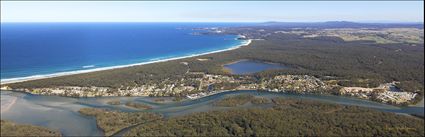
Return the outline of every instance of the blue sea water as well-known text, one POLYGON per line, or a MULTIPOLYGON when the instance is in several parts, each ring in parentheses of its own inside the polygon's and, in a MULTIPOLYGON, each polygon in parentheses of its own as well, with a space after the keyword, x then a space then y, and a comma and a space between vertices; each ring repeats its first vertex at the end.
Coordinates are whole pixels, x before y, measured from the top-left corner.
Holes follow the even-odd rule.
POLYGON ((193 32, 203 31, 192 28, 209 27, 225 27, 242 25, 237 23, 129 23, 1 23, 1 77, 2 81, 6 79, 27 77, 31 76, 73 71, 99 68, 131 64, 198 54, 225 49, 240 45, 244 41, 236 40, 236 35, 192 35, 193 32))

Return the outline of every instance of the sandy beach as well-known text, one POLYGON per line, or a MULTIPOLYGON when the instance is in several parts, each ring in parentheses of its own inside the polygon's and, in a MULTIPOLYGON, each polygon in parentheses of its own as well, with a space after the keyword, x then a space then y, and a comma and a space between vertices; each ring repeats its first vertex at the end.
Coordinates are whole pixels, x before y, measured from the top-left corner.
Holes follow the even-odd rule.
POLYGON ((19 97, 11 96, 1 96, 1 97, 0 111, 1 113, 6 112, 15 104, 18 98, 19 97))
POLYGON ((116 66, 98 68, 86 70, 81 70, 65 72, 56 73, 43 75, 37 75, 25 77, 14 78, 6 79, 2 79, 0 83, 2 84, 0 85, 7 84, 21 82, 33 80, 43 79, 57 77, 70 75, 86 73, 94 72, 99 71, 109 70, 123 68, 137 66, 155 63, 163 62, 181 59, 199 56, 210 54, 227 51, 238 49, 238 48, 249 45, 252 41, 253 40, 250 39, 246 40, 241 44, 230 48, 208 52, 198 54, 194 54, 190 55, 166 59, 154 60, 148 62, 144 62, 132 64, 116 66))

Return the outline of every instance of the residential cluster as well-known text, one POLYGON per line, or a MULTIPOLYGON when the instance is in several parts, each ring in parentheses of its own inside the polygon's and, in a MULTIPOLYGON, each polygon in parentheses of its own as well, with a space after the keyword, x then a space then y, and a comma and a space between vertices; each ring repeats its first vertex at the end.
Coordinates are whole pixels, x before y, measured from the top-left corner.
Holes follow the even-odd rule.
MULTIPOLYGON (((395 82, 392 83, 382 84, 378 87, 374 88, 352 87, 343 87, 336 84, 330 84, 333 82, 324 81, 313 76, 305 75, 280 75, 269 78, 265 78, 260 80, 253 80, 252 76, 246 75, 242 76, 238 75, 222 75, 206 74, 202 72, 188 72, 187 76, 181 79, 173 81, 169 80, 165 80, 161 83, 144 84, 131 87, 112 88, 108 87, 86 87, 64 86, 45 88, 21 89, 14 89, 34 94, 47 95, 54 95, 78 97, 118 96, 183 96, 189 99, 195 99, 222 92, 234 90, 259 90, 275 92, 285 92, 306 93, 311 92, 322 93, 326 94, 337 87, 339 94, 357 97, 365 99, 370 99, 385 103, 399 104, 406 103, 414 99, 417 93, 405 92, 398 90, 395 86, 395 82)), ((5 89, 9 87, 1 87, 5 89)))
POLYGON ((395 86, 396 82, 391 82, 393 83, 388 83, 382 84, 378 87, 374 88, 352 87, 343 87, 340 89, 340 93, 344 95, 348 95, 357 97, 365 99, 370 99, 385 103, 396 104, 402 104, 408 102, 416 97, 417 93, 407 92, 403 92, 401 91, 395 86))

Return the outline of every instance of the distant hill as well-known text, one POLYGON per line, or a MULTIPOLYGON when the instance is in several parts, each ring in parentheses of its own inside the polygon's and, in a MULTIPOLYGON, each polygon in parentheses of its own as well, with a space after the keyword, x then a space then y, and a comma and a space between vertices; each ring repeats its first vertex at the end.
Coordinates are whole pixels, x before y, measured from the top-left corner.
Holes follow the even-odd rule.
POLYGON ((278 27, 287 28, 398 28, 402 27, 409 28, 419 28, 423 29, 425 24, 421 23, 363 23, 344 21, 329 21, 327 22, 266 22, 257 24, 257 25, 262 26, 278 27))

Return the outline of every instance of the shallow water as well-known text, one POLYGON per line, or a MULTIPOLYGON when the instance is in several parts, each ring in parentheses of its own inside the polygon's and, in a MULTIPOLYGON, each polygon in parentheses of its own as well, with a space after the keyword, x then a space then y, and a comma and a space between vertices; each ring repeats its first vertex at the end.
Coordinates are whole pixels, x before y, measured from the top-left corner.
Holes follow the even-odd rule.
POLYGON ((282 69, 289 68, 289 67, 279 64, 269 63, 257 61, 249 60, 243 60, 233 63, 224 65, 225 68, 230 70, 232 74, 249 74, 262 71, 274 69, 282 69))
MULTIPOLYGON (((180 116, 196 112, 231 109, 227 107, 221 107, 213 106, 211 102, 230 96, 242 94, 249 94, 269 98, 279 97, 321 101, 331 103, 360 106, 366 107, 382 111, 409 114, 415 114, 423 116, 424 112, 423 107, 398 107, 365 100, 347 97, 326 95, 319 95, 307 94, 303 95, 297 94, 251 91, 234 91, 221 93, 194 100, 188 100, 180 102, 171 102, 172 97, 160 97, 165 100, 163 103, 155 102, 158 97, 110 97, 88 98, 76 98, 52 96, 41 96, 28 94, 19 92, 1 91, 2 108, 1 119, 14 121, 18 123, 24 123, 42 126, 58 130, 66 136, 98 136, 103 135, 102 131, 97 128, 95 118, 84 116, 78 113, 78 109, 87 107, 96 108, 105 108, 113 110, 128 111, 126 112, 139 111, 154 112, 162 114, 166 117, 171 117, 180 116), (144 103, 151 105, 154 108, 150 110, 138 110, 127 107, 123 105, 129 101, 144 103), (120 100, 122 105, 108 105, 107 101, 120 100), (3 111, 3 105, 11 105, 10 109, 3 111), (15 103, 10 104, 10 100, 16 98, 15 103)), ((270 105, 254 105, 249 103, 238 107, 241 108, 261 108, 270 107, 270 105)))

